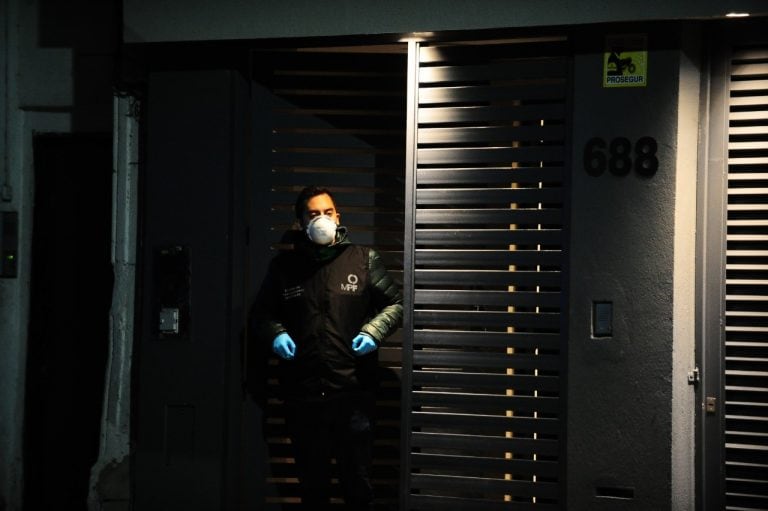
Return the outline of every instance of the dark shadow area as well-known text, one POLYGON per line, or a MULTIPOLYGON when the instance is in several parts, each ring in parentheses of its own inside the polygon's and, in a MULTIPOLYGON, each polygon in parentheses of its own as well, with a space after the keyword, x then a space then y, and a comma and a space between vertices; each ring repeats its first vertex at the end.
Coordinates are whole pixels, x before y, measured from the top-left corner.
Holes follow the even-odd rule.
POLYGON ((73 131, 111 131, 112 97, 116 74, 122 58, 121 53, 122 2, 118 0, 68 0, 64 2, 53 0, 42 0, 39 4, 38 28, 39 32, 38 45, 42 48, 69 48, 72 52, 71 79, 73 83, 71 111, 73 131))
POLYGON ((34 142, 35 172, 36 177, 30 314, 24 449, 25 459, 25 479, 24 510, 54 509, 86 510, 90 470, 97 457, 106 363, 109 340, 109 313, 113 280, 110 258, 111 216, 111 140, 109 136, 70 135, 66 136, 38 136, 34 142))

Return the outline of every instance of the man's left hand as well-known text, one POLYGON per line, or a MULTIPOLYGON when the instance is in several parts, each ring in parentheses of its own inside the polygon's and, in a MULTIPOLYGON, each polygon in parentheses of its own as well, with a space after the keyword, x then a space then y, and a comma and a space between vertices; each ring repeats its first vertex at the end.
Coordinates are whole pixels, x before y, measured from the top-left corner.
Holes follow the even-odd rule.
POLYGON ((367 334, 361 332, 353 339, 352 344, 352 348, 355 355, 360 356, 365 355, 372 352, 377 349, 376 342, 367 334))

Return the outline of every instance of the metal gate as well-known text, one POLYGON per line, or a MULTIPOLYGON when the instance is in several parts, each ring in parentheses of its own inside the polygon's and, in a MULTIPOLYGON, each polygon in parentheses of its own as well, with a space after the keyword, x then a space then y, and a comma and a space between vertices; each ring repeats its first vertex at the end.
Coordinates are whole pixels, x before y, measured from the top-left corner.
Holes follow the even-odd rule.
POLYGON ((734 48, 731 58, 728 151, 725 287, 726 293, 724 363, 724 445, 725 509, 742 510, 768 509, 768 45, 734 48))
POLYGON ((699 509, 752 511, 768 509, 768 155, 768 43, 765 39, 764 26, 745 24, 719 34, 720 43, 712 58, 709 149, 708 190, 703 196, 703 215, 709 227, 703 231, 709 239, 704 250, 704 287, 702 292, 703 338, 700 348, 703 367, 701 421, 702 427, 698 452, 700 472, 699 509))
MULTIPOLYGON (((295 49, 254 53, 254 191, 254 208, 264 220, 264 235, 273 247, 280 247, 282 231, 290 227, 292 200, 303 185, 314 183, 334 188, 345 223, 355 242, 377 246, 403 283, 407 309, 403 330, 380 352, 382 377, 374 481, 380 506, 393 509, 561 509, 564 505, 564 345, 566 205, 569 61, 565 36, 537 37, 456 42, 381 46, 295 49)), ((279 399, 266 399, 268 458, 266 509, 287 509, 297 502, 296 480, 279 399)))
POLYGON ((412 45, 412 77, 417 94, 413 110, 416 138, 408 189, 410 229, 406 236, 405 280, 411 303, 407 310, 403 370, 404 428, 408 428, 407 453, 403 462, 403 509, 560 509, 563 504, 564 354, 564 253, 566 230, 567 120, 568 62, 565 37, 538 37, 412 45))

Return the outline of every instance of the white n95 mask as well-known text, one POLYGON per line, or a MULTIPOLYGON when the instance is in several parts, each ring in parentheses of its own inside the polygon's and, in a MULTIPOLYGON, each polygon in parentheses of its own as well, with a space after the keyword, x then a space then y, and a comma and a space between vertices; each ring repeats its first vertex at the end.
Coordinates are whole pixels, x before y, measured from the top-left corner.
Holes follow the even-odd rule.
POLYGON ((306 233, 309 239, 315 243, 321 245, 330 245, 335 239, 337 228, 337 224, 328 216, 320 215, 313 218, 308 224, 306 228, 306 233))

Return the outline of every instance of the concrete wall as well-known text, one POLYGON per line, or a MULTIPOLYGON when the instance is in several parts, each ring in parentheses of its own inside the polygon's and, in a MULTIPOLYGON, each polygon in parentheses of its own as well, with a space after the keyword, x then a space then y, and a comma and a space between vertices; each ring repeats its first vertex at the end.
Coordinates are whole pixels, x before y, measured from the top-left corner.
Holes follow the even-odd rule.
POLYGON ((124 37, 126 42, 188 41, 371 34, 400 34, 412 32, 563 25, 603 22, 704 18, 721 17, 730 11, 768 14, 768 3, 762 0, 647 0, 643 2, 594 0, 443 0, 333 0, 320 2, 315 0, 293 0, 285 2, 222 0, 214 3, 204 0, 124 0, 124 37))
POLYGON ((2 190, 0 210, 19 212, 18 278, 0 278, 0 509, 19 510, 22 491, 22 453, 27 326, 29 315, 30 266, 34 178, 32 143, 35 133, 111 132, 112 86, 116 34, 114 20, 116 2, 48 2, 5 0, 0 3, 0 186, 2 190))
POLYGON ((623 27, 618 33, 642 32, 648 37, 647 87, 605 88, 601 86, 605 37, 617 31, 617 27, 607 27, 605 31, 593 31, 580 37, 575 62, 573 137, 571 265, 568 360, 568 510, 630 509, 635 510, 693 509, 693 481, 694 387, 687 385, 687 373, 694 365, 693 308, 696 165, 696 142, 698 119, 698 72, 680 48, 686 30, 623 27), (658 172, 645 177, 633 169, 621 176, 607 170, 598 176, 585 172, 583 153, 594 136, 609 142, 623 136, 634 144, 642 137, 652 137, 657 143, 658 172), (593 303, 606 301, 613 305, 612 334, 604 337, 593 334, 593 303))

